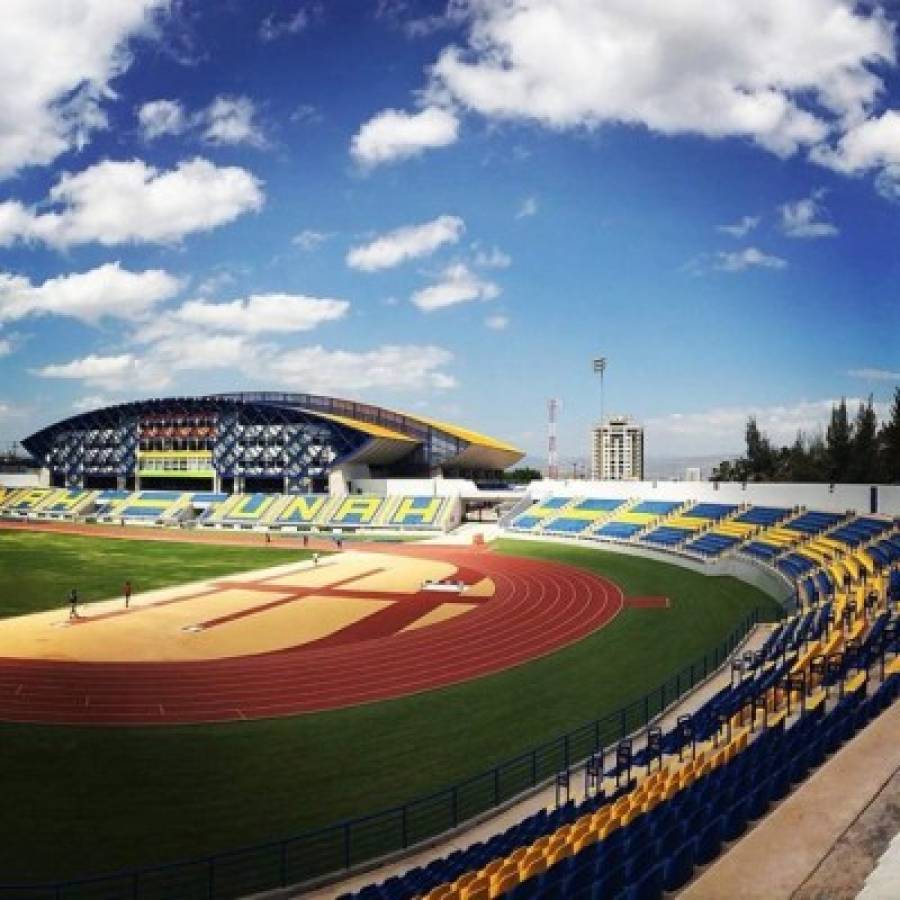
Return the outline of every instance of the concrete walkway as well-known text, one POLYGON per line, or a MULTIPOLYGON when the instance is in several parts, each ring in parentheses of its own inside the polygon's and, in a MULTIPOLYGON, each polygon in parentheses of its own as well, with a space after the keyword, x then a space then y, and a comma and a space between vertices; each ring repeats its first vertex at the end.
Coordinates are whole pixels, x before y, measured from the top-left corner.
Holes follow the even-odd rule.
POLYGON ((828 856, 834 846, 880 792, 900 766, 900 702, 895 704, 858 734, 724 855, 710 866, 679 895, 681 900, 784 900, 801 897, 833 900, 851 900, 856 891, 847 892, 834 883, 825 892, 803 893, 804 884, 828 856))
MULTIPOLYGON (((301 897, 317 900, 328 900, 346 892, 356 891, 369 884, 376 883, 447 855, 457 849, 464 849, 474 843, 486 840, 543 808, 553 809, 555 805, 555 787, 552 785, 472 827, 443 838, 421 850, 410 854, 397 861, 388 863, 342 881, 311 891, 284 890, 265 895, 270 897, 289 898, 301 897)), ((730 682, 731 671, 729 663, 669 710, 658 723, 665 732, 676 726, 678 716, 694 711, 730 682)), ((764 625, 756 627, 741 647, 741 651, 759 649, 771 631, 771 626, 764 625)), ((583 798, 583 769, 573 770, 572 783, 573 787, 572 798, 577 801, 583 798)), ((634 752, 638 751, 644 744, 643 738, 634 740, 634 752)))

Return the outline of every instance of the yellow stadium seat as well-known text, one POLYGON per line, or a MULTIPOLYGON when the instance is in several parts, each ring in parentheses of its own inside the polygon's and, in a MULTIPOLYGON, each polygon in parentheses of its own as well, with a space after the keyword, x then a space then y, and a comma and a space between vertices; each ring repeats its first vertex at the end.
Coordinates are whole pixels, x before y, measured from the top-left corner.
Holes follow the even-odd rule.
POLYGON ((543 851, 544 849, 548 847, 551 841, 551 836, 547 835, 544 835, 532 843, 531 848, 531 852, 543 851))
POLYGON ((444 884, 433 889, 425 895, 424 900, 449 900, 452 898, 458 897, 458 892, 454 890, 452 886, 444 884))
POLYGON ((598 835, 599 839, 603 841, 607 836, 620 827, 620 819, 618 817, 613 818, 600 828, 598 835))
POLYGON ((611 818, 612 811, 610 807, 606 806, 591 815, 590 825, 592 829, 596 829, 607 822, 611 818))
POLYGON ((478 876, 477 872, 471 871, 465 873, 458 878, 454 883, 455 888, 460 891, 475 880, 478 876))
POLYGON ((506 861, 504 858, 499 858, 492 861, 482 868, 480 872, 481 875, 490 878, 500 869, 502 868, 506 861))
POLYGON ((526 880, 542 873, 547 870, 547 862, 543 856, 538 856, 540 857, 523 860, 519 867, 521 880, 526 880))
POLYGON ((517 867, 522 858, 528 853, 529 849, 528 847, 521 847, 512 852, 507 858, 507 862, 517 867))
POLYGON ((460 890, 460 900, 488 900, 490 884, 489 879, 483 876, 478 876, 465 887, 460 890))
POLYGON ((598 842, 600 836, 598 831, 589 831, 576 840, 574 840, 572 845, 573 853, 576 854, 587 847, 592 845, 598 842))
POLYGON ((490 889, 490 897, 493 898, 499 897, 515 888, 521 882, 517 872, 508 872, 503 875, 496 878, 492 881, 490 889))
POLYGON ((567 842, 546 856, 548 868, 554 865, 558 862, 573 855, 573 846, 567 842))

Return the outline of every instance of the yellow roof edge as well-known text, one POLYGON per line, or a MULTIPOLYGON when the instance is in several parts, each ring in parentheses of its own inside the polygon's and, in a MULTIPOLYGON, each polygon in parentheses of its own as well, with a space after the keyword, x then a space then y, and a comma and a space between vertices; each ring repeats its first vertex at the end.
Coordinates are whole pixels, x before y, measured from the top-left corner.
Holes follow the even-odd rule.
POLYGON ((309 413, 347 426, 379 438, 384 438, 411 443, 420 443, 416 439, 380 425, 340 415, 312 410, 303 410, 309 413))
POLYGON ((477 446, 512 453, 519 454, 521 458, 526 453, 515 446, 475 431, 425 416, 403 412, 402 415, 443 431, 477 446))

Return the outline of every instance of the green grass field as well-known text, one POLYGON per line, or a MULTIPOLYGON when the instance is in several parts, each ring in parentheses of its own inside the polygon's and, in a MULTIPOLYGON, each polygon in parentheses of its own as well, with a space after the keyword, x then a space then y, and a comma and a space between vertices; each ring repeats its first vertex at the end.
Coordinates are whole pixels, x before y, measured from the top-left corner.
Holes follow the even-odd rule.
MULTIPOLYGON (((670 609, 625 609, 608 627, 549 657, 478 681, 385 703, 295 718, 209 726, 130 729, 74 728, 0 725, 0 872, 3 880, 60 878, 191 857, 285 836, 390 805, 446 786, 638 697, 721 640, 756 606, 766 618, 778 615, 776 603, 754 588, 732 578, 708 578, 674 566, 606 552, 539 543, 501 542, 496 550, 566 562, 602 573, 617 582, 628 595, 664 594, 673 600, 670 609)), ((0 592, 3 611, 40 608, 40 597, 51 593, 57 605, 72 578, 100 594, 117 592, 126 570, 140 588, 282 561, 278 551, 56 537, 31 542, 0 533, 0 592), (33 585, 31 600, 25 599, 22 583, 31 568, 42 570, 33 585)))
POLYGON ((258 549, 247 547, 84 537, 44 532, 12 531, 0 530, 0 618, 65 606, 70 589, 77 588, 82 602, 119 596, 124 582, 130 579, 135 593, 242 571, 298 561, 310 557, 311 551, 278 549, 262 546, 258 549))

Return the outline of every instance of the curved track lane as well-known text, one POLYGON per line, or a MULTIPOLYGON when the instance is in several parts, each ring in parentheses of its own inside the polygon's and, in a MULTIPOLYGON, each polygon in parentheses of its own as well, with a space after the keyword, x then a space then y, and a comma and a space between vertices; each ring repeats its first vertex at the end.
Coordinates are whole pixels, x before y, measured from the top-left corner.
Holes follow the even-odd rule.
POLYGON ((507 669, 567 646, 606 624, 623 607, 623 594, 615 584, 583 570, 561 564, 500 555, 481 549, 406 545, 387 551, 400 555, 436 559, 478 572, 494 581, 495 597, 466 614, 428 627, 346 645, 297 647, 258 655, 192 662, 100 663, 0 659, 0 720, 65 724, 142 725, 225 721, 294 715, 380 701, 454 684, 507 669))

